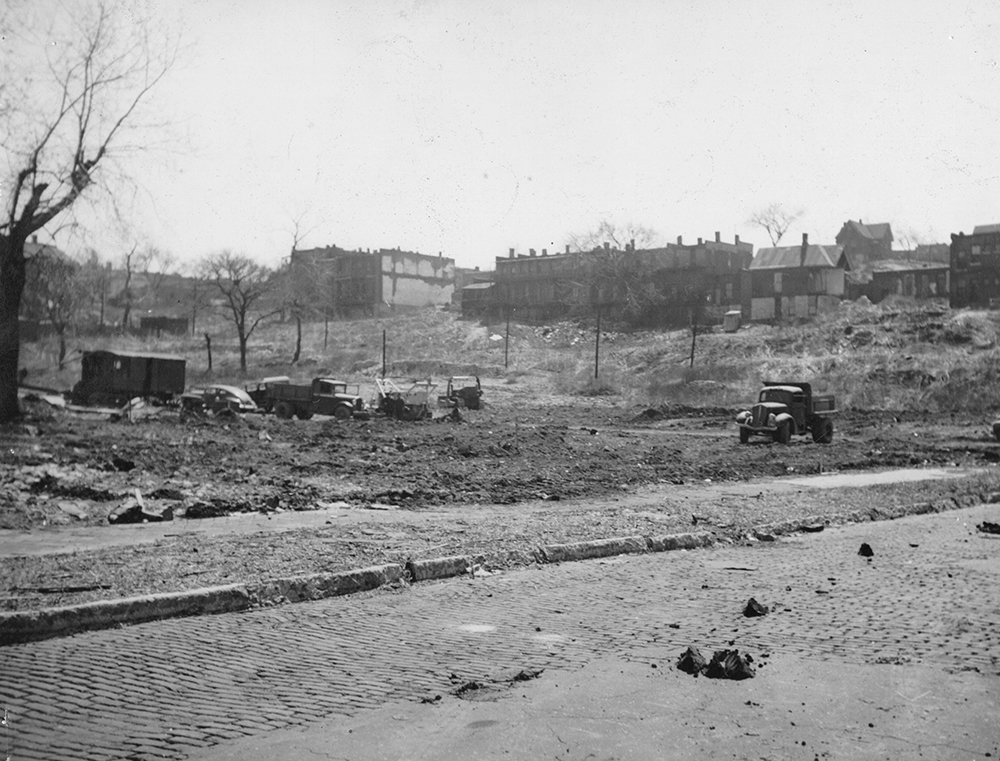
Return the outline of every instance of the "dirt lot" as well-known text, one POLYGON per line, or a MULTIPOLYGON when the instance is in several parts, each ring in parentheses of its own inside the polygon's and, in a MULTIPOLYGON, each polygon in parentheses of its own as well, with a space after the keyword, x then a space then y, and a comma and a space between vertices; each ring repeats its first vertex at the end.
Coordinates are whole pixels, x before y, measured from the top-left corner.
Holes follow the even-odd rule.
POLYGON ((823 472, 954 465, 981 468, 1000 462, 1000 449, 983 420, 953 416, 850 411, 839 416, 834 443, 820 446, 803 436, 785 447, 761 440, 740 446, 733 423, 734 409, 674 407, 627 407, 598 399, 534 396, 529 406, 517 387, 498 382, 485 385, 485 408, 452 418, 405 422, 376 417, 366 421, 282 421, 270 416, 184 418, 170 410, 132 423, 53 409, 40 402, 26 402, 26 422, 0 432, 0 529, 71 536, 75 526, 109 527, 109 513, 139 498, 148 510, 168 509, 176 526, 195 521, 226 521, 225 515, 333 509, 361 520, 328 520, 319 528, 237 534, 230 532, 165 534, 154 543, 5 561, 0 576, 0 609, 23 609, 300 573, 339 570, 414 557, 472 553, 493 569, 531 562, 537 544, 630 534, 691 530, 692 524, 737 537, 742 526, 799 516, 829 514, 881 504, 950 498, 957 493, 988 493, 997 480, 990 474, 956 482, 846 490, 821 496, 809 494, 741 495, 692 502, 692 490, 715 484, 823 472), (629 499, 654 490, 662 496, 640 510, 629 499))

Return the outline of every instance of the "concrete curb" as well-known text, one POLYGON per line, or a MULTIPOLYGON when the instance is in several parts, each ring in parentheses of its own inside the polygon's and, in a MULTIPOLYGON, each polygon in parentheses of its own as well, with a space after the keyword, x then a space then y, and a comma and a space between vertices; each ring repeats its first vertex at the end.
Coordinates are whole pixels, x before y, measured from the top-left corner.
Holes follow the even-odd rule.
POLYGON ((461 575, 468 573, 471 567, 471 559, 467 556, 453 556, 434 559, 420 560, 411 560, 406 565, 406 570, 413 582, 419 581, 446 578, 461 575))
MULTIPOLYGON (((58 608, 0 613, 0 646, 41 640, 87 631, 169 618, 238 611, 291 602, 310 601, 371 590, 403 579, 405 573, 414 582, 464 575, 470 571, 473 562, 467 555, 410 561, 403 567, 394 563, 337 573, 320 573, 243 585, 239 584, 87 603, 58 608)), ((566 562, 619 555, 701 548, 715 545, 716 537, 707 532, 664 535, 652 537, 633 536, 547 545, 538 548, 539 559, 544 563, 566 562)), ((1000 493, 962 495, 951 499, 887 508, 882 508, 759 525, 745 532, 760 540, 825 526, 895 519, 911 515, 942 512, 984 503, 1000 503, 1000 493)))
POLYGON ((239 611, 287 602, 315 600, 369 590, 401 579, 404 571, 398 563, 337 573, 322 573, 269 581, 251 585, 231 585, 121 599, 94 602, 58 608, 0 613, 0 646, 40 640, 82 632, 169 618, 239 611))
POLYGON ((543 545, 539 550, 540 556, 546 563, 563 562, 580 560, 632 553, 643 553, 647 551, 647 543, 645 538, 641 536, 632 536, 628 537, 603 539, 564 544, 543 545))

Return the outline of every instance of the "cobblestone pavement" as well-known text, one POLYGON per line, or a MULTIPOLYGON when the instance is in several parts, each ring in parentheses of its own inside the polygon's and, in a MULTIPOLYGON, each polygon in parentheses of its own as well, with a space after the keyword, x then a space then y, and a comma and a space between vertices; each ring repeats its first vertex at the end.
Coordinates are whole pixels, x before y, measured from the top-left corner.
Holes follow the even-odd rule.
POLYGON ((978 671, 983 680, 997 680, 1000 667, 1000 539, 976 532, 977 522, 1000 519, 1000 504, 882 523, 861 524, 771 543, 570 563, 472 579, 458 579, 244 613, 177 619, 0 649, 0 695, 9 725, 5 739, 11 759, 181 759, 198 749, 279 728, 299 726, 377 706, 456 692, 466 682, 502 682, 524 669, 575 670, 604 655, 669 663, 691 642, 708 652, 732 642, 742 650, 857 665, 921 663, 941 668, 942 678, 955 671, 978 671), (774 611, 764 618, 744 618, 741 611, 751 595, 774 611), (875 551, 869 560, 857 554, 863 541, 875 551))

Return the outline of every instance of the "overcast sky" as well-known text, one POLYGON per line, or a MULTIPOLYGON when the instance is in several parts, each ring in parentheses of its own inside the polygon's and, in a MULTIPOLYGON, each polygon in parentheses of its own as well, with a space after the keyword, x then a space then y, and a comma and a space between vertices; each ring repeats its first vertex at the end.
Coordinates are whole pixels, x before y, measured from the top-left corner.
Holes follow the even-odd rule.
POLYGON ((950 233, 1000 221, 1000 26, 1000 2, 911 0, 895 2, 610 1, 435 0, 408 2, 314 0, 172 0, 162 5, 183 16, 191 52, 157 93, 157 108, 189 136, 182 153, 148 155, 128 167, 154 200, 136 211, 135 223, 146 239, 188 262, 227 247, 275 267, 291 248, 293 220, 301 216, 305 247, 336 244, 346 248, 396 247, 452 257, 459 266, 489 267, 510 248, 562 249, 569 235, 595 228, 604 219, 653 227, 663 241, 714 236, 770 245, 766 234, 747 222, 753 211, 774 201, 805 212, 785 241, 831 243, 844 221, 890 222, 896 235, 913 230, 926 242, 948 242, 950 233))

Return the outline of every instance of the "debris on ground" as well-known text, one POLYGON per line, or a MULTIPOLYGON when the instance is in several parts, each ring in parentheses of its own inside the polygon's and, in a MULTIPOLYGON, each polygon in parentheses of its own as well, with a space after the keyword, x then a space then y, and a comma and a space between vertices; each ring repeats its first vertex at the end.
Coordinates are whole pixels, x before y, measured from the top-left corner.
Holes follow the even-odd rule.
POLYGON ((992 534, 1000 534, 1000 524, 985 521, 977 525, 977 530, 983 533, 992 534))
POLYGON ((870 545, 866 543, 862 543, 858 551, 858 555, 864 557, 873 557, 874 553, 870 545))
POLYGON ((767 615, 769 612, 769 607, 761 604, 752 597, 748 601, 744 609, 743 614, 746 617, 759 617, 767 615))
POLYGON ((680 657, 677 663, 678 669, 696 676, 703 674, 709 678, 739 680, 755 677, 755 671, 752 665, 753 658, 750 654, 740 655, 738 648, 731 650, 727 649, 716 651, 713 656, 711 662, 707 662, 698 649, 690 645, 680 657))
POLYGON ((693 646, 689 646, 679 658, 677 664, 678 669, 687 673, 697 676, 707 668, 708 663, 697 648, 693 646))
POLYGON ((111 512, 108 516, 108 522, 112 524, 127 524, 160 522, 173 520, 173 506, 169 504, 151 504, 147 505, 138 488, 133 495, 111 512))
POLYGON ((749 655, 740 655, 738 649, 716 651, 704 674, 709 678, 740 680, 755 677, 755 672, 752 666, 753 658, 749 655))

